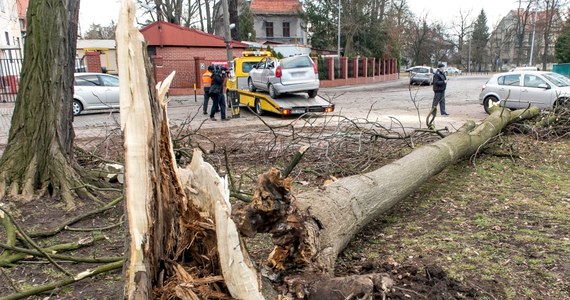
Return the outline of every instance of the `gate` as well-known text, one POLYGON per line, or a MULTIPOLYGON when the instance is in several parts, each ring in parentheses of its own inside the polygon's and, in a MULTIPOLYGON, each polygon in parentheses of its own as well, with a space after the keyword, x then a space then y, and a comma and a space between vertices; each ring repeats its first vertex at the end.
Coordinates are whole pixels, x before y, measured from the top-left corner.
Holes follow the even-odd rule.
POLYGON ((0 102, 15 102, 17 96, 21 69, 23 60, 22 53, 20 48, 0 48, 0 102))

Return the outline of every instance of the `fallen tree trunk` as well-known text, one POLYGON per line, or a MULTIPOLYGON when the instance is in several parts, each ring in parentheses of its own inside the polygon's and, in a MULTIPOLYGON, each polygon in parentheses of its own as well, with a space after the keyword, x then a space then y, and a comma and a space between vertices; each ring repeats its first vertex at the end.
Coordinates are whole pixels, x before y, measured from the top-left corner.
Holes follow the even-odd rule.
MULTIPOLYGON (((316 299, 327 299, 326 286, 330 286, 333 269, 338 255, 361 229, 374 219, 405 198, 434 176, 457 161, 474 154, 490 140, 499 134, 507 124, 539 115, 539 109, 519 110, 517 111, 497 110, 478 126, 472 121, 468 122, 456 132, 434 143, 422 147, 392 163, 372 172, 343 178, 326 186, 292 197, 291 192, 290 180, 284 179, 276 169, 260 177, 257 189, 251 203, 238 211, 234 217, 243 235, 251 236, 258 232, 272 233, 275 247, 267 261, 274 270, 285 271, 274 278, 286 276, 287 270, 297 270, 304 267, 307 277, 292 276, 285 280, 290 290, 303 291, 316 299), (315 273, 323 275, 311 280, 315 273)), ((349 284, 342 285, 337 281, 332 281, 340 290, 345 285, 348 290, 338 291, 342 294, 353 293, 356 286, 349 284)), ((386 280, 379 283, 371 282, 374 286, 363 285, 362 295, 372 288, 381 289, 386 280)), ((362 279, 364 283, 371 280, 362 279)), ((347 282, 354 279, 346 278, 347 282)))
POLYGON ((515 121, 536 116, 540 113, 536 107, 529 110, 510 111, 506 110, 497 110, 476 127, 473 122, 466 123, 460 130, 434 143, 422 147, 392 163, 369 173, 343 178, 321 189, 306 193, 297 196, 297 203, 300 210, 308 210, 311 217, 315 219, 321 226, 318 239, 312 243, 320 245, 316 261, 318 267, 325 270, 332 271, 338 255, 361 229, 380 214, 387 210, 416 190, 423 184, 450 165, 475 153, 486 143, 501 132, 506 125, 515 121))

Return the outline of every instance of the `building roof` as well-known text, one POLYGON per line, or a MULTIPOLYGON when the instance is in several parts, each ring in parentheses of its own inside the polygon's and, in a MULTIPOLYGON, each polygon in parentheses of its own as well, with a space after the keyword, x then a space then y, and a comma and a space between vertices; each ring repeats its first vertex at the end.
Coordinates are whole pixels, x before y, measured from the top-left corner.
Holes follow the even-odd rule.
MULTIPOLYGON (((225 43, 222 37, 191 28, 180 26, 175 24, 162 21, 158 21, 148 25, 140 30, 148 44, 148 46, 181 46, 206 47, 225 48, 225 43)), ((248 45, 237 41, 231 41, 231 48, 247 48, 248 45)))
POLYGON ((114 49, 116 48, 116 44, 115 40, 108 40, 90 39, 86 40, 78 39, 77 42, 77 49, 96 49, 100 50, 105 49, 114 49))
POLYGON ((299 0, 252 0, 250 8, 253 13, 256 14, 294 14, 303 9, 299 0))

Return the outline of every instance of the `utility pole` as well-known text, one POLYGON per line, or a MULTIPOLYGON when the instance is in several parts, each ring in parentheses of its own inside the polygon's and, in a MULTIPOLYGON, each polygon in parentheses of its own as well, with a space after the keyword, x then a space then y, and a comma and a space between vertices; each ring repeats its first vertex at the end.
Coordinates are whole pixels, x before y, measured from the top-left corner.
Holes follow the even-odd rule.
POLYGON ((223 17, 224 31, 224 39, 226 47, 227 53, 227 57, 228 67, 231 67, 232 59, 233 61, 233 56, 231 47, 230 42, 231 44, 231 32, 229 20, 229 15, 228 0, 221 0, 222 2, 223 17))
POLYGON ((529 59, 529 65, 527 66, 531 67, 533 63, 533 57, 535 38, 536 20, 536 11, 533 11, 533 30, 531 38, 531 45, 529 59))
POLYGON ((340 47, 341 41, 340 43, 341 35, 341 0, 338 0, 338 15, 337 34, 337 55, 340 60, 341 53, 340 52, 340 47))

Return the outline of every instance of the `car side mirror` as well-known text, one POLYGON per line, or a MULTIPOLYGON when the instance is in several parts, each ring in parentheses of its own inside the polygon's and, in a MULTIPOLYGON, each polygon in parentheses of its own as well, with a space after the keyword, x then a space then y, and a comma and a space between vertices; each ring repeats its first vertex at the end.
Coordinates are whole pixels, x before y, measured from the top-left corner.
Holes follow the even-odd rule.
POLYGON ((549 89, 550 89, 550 86, 549 85, 545 83, 542 83, 538 85, 538 88, 549 89))
POLYGON ((275 64, 276 63, 272 62, 268 64, 269 69, 270 68, 274 68, 275 64))

